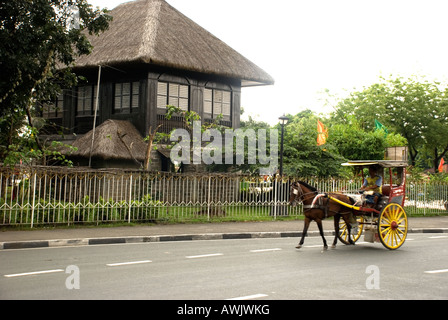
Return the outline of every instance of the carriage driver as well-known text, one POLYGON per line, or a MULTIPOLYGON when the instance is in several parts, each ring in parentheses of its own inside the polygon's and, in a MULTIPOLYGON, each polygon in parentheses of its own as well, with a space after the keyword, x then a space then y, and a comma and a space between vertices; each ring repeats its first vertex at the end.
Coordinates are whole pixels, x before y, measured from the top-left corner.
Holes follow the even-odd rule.
POLYGON ((361 188, 361 193, 368 191, 373 191, 373 194, 366 194, 366 203, 370 205, 375 206, 378 200, 382 195, 382 184, 383 180, 381 176, 377 174, 378 167, 376 166, 370 166, 369 169, 369 176, 365 178, 363 184, 361 188))

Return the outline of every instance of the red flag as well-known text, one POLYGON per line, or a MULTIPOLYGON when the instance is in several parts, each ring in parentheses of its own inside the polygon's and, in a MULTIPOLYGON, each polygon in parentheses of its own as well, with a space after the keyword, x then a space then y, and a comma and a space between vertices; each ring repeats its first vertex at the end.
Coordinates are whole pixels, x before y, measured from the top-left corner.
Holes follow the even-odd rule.
POLYGON ((317 130, 318 134, 317 139, 317 145, 319 146, 325 144, 328 137, 328 130, 323 123, 318 120, 317 123, 317 130))
POLYGON ((438 170, 439 172, 443 172, 444 160, 444 158, 442 158, 439 165, 438 170))

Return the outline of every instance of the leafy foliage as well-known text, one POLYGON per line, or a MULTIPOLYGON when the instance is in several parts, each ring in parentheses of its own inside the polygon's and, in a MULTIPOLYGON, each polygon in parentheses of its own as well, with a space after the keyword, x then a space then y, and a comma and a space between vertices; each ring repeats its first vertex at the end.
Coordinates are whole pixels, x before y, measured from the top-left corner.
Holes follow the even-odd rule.
POLYGON ((332 144, 327 144, 320 146, 317 145, 317 116, 309 110, 305 110, 294 116, 289 115, 290 120, 285 128, 284 151, 284 174, 303 176, 338 176, 341 169, 340 164, 345 160, 337 151, 332 144))
POLYGON ((332 115, 332 120, 338 123, 350 123, 350 119, 356 119, 360 128, 368 131, 373 129, 375 118, 396 134, 388 138, 387 144, 397 144, 402 145, 406 140, 408 145, 411 162, 414 166, 419 163, 425 165, 425 159, 430 158, 435 169, 441 158, 448 152, 448 87, 438 82, 432 82, 415 76, 407 79, 401 77, 385 79, 381 77, 379 82, 360 91, 352 92, 349 97, 340 101, 335 107, 336 111, 332 115))
POLYGON ((77 77, 71 70, 73 63, 78 56, 90 54, 92 47, 87 38, 87 33, 97 34, 108 28, 108 23, 111 19, 106 10, 95 9, 85 0, 18 0, 14 1, 0 0, 0 80, 0 161, 12 162, 22 153, 22 158, 44 156, 46 153, 44 144, 39 139, 35 119, 39 114, 41 105, 46 102, 54 101, 63 88, 76 85, 77 77), (25 123, 33 134, 22 134, 25 123), (39 150, 34 155, 31 150, 39 150))
POLYGON ((343 124, 338 124, 331 127, 331 134, 329 137, 328 141, 336 147, 340 155, 347 159, 354 160, 364 160, 362 159, 379 160, 384 159, 384 154, 386 146, 386 140, 382 131, 365 131, 361 129, 357 123, 349 125, 343 124))

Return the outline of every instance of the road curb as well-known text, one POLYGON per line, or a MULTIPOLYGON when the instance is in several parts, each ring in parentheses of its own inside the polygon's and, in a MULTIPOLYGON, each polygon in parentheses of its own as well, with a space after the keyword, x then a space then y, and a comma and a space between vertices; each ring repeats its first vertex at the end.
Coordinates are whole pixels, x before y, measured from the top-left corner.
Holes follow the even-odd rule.
MULTIPOLYGON (((14 241, 0 243, 0 250, 54 247, 80 246, 136 243, 155 242, 189 241, 208 240, 221 240, 244 239, 269 238, 298 238, 302 236, 302 231, 284 231, 282 232, 252 232, 230 233, 217 233, 195 234, 166 235, 148 236, 105 237, 99 238, 62 239, 48 240, 14 241)), ((408 233, 448 233, 448 228, 414 228, 408 230, 408 233)), ((319 231, 309 231, 307 236, 312 237, 319 236, 319 231)), ((324 236, 333 236, 335 231, 324 231, 324 236)))
MULTIPOLYGON (((210 240, 224 240, 239 239, 264 238, 300 237, 303 232, 292 231, 286 232, 251 232, 229 233, 216 233, 194 234, 165 235, 149 236, 136 236, 114 237, 89 238, 75 239, 40 240, 1 242, 0 245, 0 250, 13 249, 21 249, 36 248, 53 247, 76 246, 96 245, 115 244, 158 242, 187 241, 210 240)), ((319 236, 319 231, 308 232, 308 236, 319 236)), ((332 230, 323 232, 326 236, 334 234, 332 230)))

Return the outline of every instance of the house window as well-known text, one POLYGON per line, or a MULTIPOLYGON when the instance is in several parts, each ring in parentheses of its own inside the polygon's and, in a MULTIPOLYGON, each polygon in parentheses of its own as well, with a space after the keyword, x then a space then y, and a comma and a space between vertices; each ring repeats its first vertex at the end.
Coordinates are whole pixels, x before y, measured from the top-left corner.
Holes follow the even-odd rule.
POLYGON ((136 111, 139 107, 139 100, 140 82, 127 82, 125 83, 115 83, 114 100, 114 113, 131 113, 136 111))
POLYGON ((231 121, 231 92, 227 91, 214 89, 210 89, 206 88, 204 91, 204 117, 210 119, 216 119, 221 113, 223 116, 223 120, 227 121, 231 121))
POLYGON ((62 92, 53 103, 45 104, 43 105, 42 112, 42 116, 47 119, 52 118, 62 118, 63 113, 64 109, 64 95, 62 92))
POLYGON ((164 82, 158 82, 157 101, 157 106, 160 111, 165 110, 167 105, 170 105, 178 107, 184 111, 188 111, 189 101, 189 86, 180 84, 164 82))
POLYGON ((77 116, 89 116, 93 115, 94 105, 95 104, 97 87, 98 86, 82 86, 77 88, 77 116))

